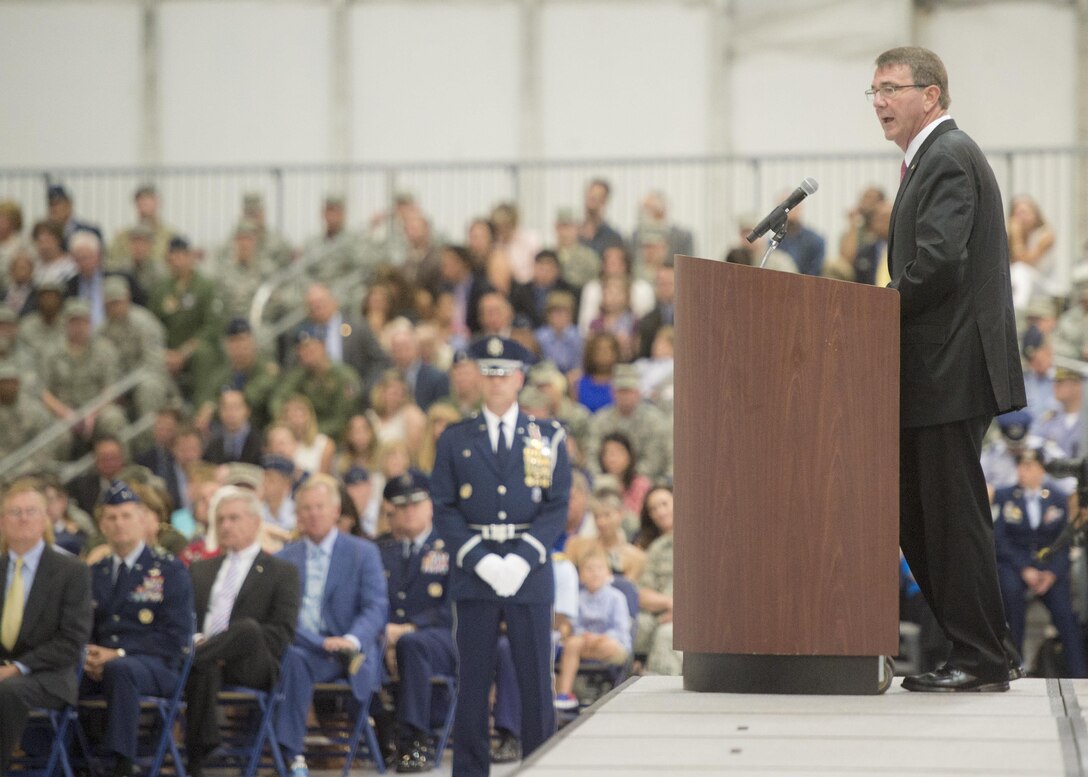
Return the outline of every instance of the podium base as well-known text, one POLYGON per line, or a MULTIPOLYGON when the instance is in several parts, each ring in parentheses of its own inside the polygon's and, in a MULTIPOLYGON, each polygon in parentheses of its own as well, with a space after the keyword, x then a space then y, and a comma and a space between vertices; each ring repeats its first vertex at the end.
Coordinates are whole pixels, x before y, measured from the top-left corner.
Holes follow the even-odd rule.
POLYGON ((718 693, 849 695, 874 695, 882 692, 883 656, 816 656, 694 653, 685 652, 683 656, 683 688, 690 691, 718 693))

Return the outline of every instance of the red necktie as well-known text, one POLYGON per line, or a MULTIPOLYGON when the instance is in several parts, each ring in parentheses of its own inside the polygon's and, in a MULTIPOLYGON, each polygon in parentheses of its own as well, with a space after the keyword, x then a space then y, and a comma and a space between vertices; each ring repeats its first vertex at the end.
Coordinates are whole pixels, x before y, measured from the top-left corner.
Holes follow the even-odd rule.
POLYGON ((905 161, 904 160, 901 164, 900 179, 901 183, 905 176, 908 168, 905 161))

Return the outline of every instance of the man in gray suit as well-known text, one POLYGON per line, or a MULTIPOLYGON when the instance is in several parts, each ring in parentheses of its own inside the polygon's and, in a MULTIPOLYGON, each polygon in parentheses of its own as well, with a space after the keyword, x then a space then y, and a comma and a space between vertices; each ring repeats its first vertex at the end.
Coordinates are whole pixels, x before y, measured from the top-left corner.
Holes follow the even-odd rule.
POLYGON ((82 649, 90 637, 92 617, 89 570, 81 561, 53 550, 44 540, 48 519, 45 495, 32 480, 18 481, 7 490, 0 505, 0 530, 7 549, 0 557, 0 775, 8 775, 11 756, 21 739, 31 707, 58 709, 77 700, 76 672, 82 649))
POLYGON ((879 56, 869 94, 885 135, 903 150, 902 178, 891 217, 888 258, 892 289, 899 291, 901 308, 900 545, 919 586, 953 648, 947 662, 934 672, 907 678, 902 687, 915 691, 1004 691, 1020 673, 1019 658, 1009 642, 998 584, 987 489, 979 461, 982 438, 994 415, 1025 406, 1024 384, 1017 347, 1008 268, 1008 247, 1000 194, 994 174, 979 148, 946 113, 950 102, 947 73, 938 55, 920 47, 890 49, 879 56))

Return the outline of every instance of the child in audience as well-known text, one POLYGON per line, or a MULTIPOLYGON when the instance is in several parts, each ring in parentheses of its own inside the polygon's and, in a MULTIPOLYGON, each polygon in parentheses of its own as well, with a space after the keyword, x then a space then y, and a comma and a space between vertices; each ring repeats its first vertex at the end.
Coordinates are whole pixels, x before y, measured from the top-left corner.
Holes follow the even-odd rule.
POLYGON ((559 709, 576 709, 579 701, 573 694, 573 685, 580 662, 584 659, 596 660, 614 664, 623 664, 631 651, 631 620, 627 602, 623 594, 610 584, 612 575, 607 558, 602 552, 593 552, 583 557, 578 569, 581 585, 578 613, 571 634, 564 639, 556 690, 555 706, 559 709))

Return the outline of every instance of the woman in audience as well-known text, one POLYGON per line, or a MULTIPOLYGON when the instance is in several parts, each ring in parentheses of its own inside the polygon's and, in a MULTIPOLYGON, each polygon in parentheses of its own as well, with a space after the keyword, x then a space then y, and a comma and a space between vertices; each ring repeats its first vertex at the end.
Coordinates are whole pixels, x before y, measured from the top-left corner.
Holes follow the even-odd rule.
POLYGON ((395 369, 389 369, 384 372, 371 392, 371 408, 369 417, 379 440, 383 443, 393 441, 404 441, 413 455, 417 454, 422 443, 426 418, 421 409, 412 401, 407 383, 402 375, 395 369))
POLYGON ((623 528, 624 506, 620 495, 613 491, 598 492, 591 502, 591 510, 597 533, 596 537, 578 535, 570 537, 565 547, 565 553, 575 565, 580 565, 580 560, 590 553, 599 552, 605 555, 612 571, 635 583, 639 581, 645 561, 645 552, 630 543, 623 528))
MULTIPOLYGON (((642 510, 645 497, 652 485, 648 477, 636 472, 637 458, 634 452, 629 438, 621 432, 613 432, 602 438, 598 456, 598 463, 601 472, 616 478, 622 490, 621 494, 624 508, 632 516, 638 516, 642 510)), ((639 528, 638 524, 623 527, 632 536, 639 528)))
MULTIPOLYGON (((638 532, 632 542, 636 547, 646 550, 664 533, 658 523, 651 514, 649 502, 649 495, 663 489, 669 491, 671 496, 671 490, 664 486, 653 488, 647 493, 640 511, 639 527, 638 532)), ((671 528, 671 517, 669 524, 671 528)))
POLYGON ((431 405, 426 415, 426 424, 421 447, 417 460, 418 468, 429 475, 433 469, 435 458, 436 446, 438 438, 449 425, 460 421, 463 417, 457 408, 445 401, 439 401, 431 405))
POLYGON ((394 303, 394 290, 388 282, 376 282, 369 287, 363 299, 362 308, 363 317, 374 336, 379 337, 386 325, 396 318, 394 303))
POLYGON ((634 279, 629 253, 622 246, 610 246, 604 250, 601 263, 600 277, 590 281, 583 287, 579 302, 578 330, 584 335, 590 334, 590 325, 599 314, 603 297, 604 279, 611 277, 618 277, 628 281, 630 306, 636 319, 645 315, 654 308, 655 298, 652 285, 644 279, 634 279))
POLYGON ((40 284, 44 281, 54 281, 64 283, 77 274, 77 267, 74 261, 67 253, 67 246, 62 227, 50 221, 40 221, 34 226, 32 234, 39 259, 34 278, 36 284, 40 284))
POLYGON ((103 542, 96 525, 90 515, 78 507, 65 490, 59 478, 52 474, 44 474, 37 477, 41 482, 47 505, 47 511, 54 534, 54 544, 76 556, 83 556, 88 549, 103 542))
POLYGON ((345 426, 340 452, 336 458, 336 470, 341 476, 352 468, 358 466, 368 470, 374 469, 375 458, 378 447, 378 440, 373 427, 369 418, 365 413, 357 413, 349 418, 345 426))
POLYGON ((33 309, 35 287, 33 282, 34 272, 34 263, 30 248, 24 248, 15 252, 7 266, 7 274, 3 288, 2 304, 13 311, 19 317, 25 315, 33 309))
POLYGON ((187 566, 198 560, 215 557, 220 553, 215 535, 210 508, 213 496, 219 487, 216 466, 199 462, 192 465, 188 472, 188 488, 191 508, 176 509, 171 517, 172 524, 184 535, 193 538, 190 543, 177 557, 187 566))
POLYGON ((1013 198, 1010 204, 1010 213, 1007 224, 1010 258, 1011 262, 1023 262, 1045 272, 1049 253, 1055 242, 1054 234, 1050 226, 1044 218, 1036 202, 1029 195, 1020 195, 1013 198))
POLYGON ((652 674, 679 675, 682 668, 682 655, 672 649, 673 571, 673 495, 670 487, 658 486, 650 491, 645 501, 647 513, 658 529, 659 535, 647 549, 645 564, 639 583, 639 612, 635 652, 647 655, 646 670, 652 674))
POLYGON ((332 473, 332 460, 335 453, 335 444, 328 436, 318 431, 317 417, 312 404, 306 396, 296 393, 283 404, 276 419, 276 423, 287 427, 294 435, 297 442, 292 460, 302 469, 311 473, 332 473))
POLYGON ((583 361, 583 375, 575 382, 576 392, 574 398, 591 412, 595 412, 601 408, 613 404, 611 383, 613 368, 620 360, 620 344, 615 336, 607 332, 590 335, 586 343, 583 361))
POLYGON ((630 306, 630 280, 620 276, 610 276, 602 280, 602 295, 598 314, 590 324, 590 333, 610 332, 616 337, 620 345, 620 360, 629 361, 636 355, 638 340, 638 320, 630 306))
POLYGON ((491 286, 505 294, 509 294, 512 282, 512 270, 507 253, 496 244, 496 236, 495 225, 490 221, 481 217, 473 220, 468 227, 466 238, 466 247, 476 267, 482 270, 491 286))
POLYGON ((29 249, 31 244, 22 236, 23 220, 22 210, 18 203, 12 200, 0 201, 0 274, 5 273, 11 260, 18 254, 29 249))

